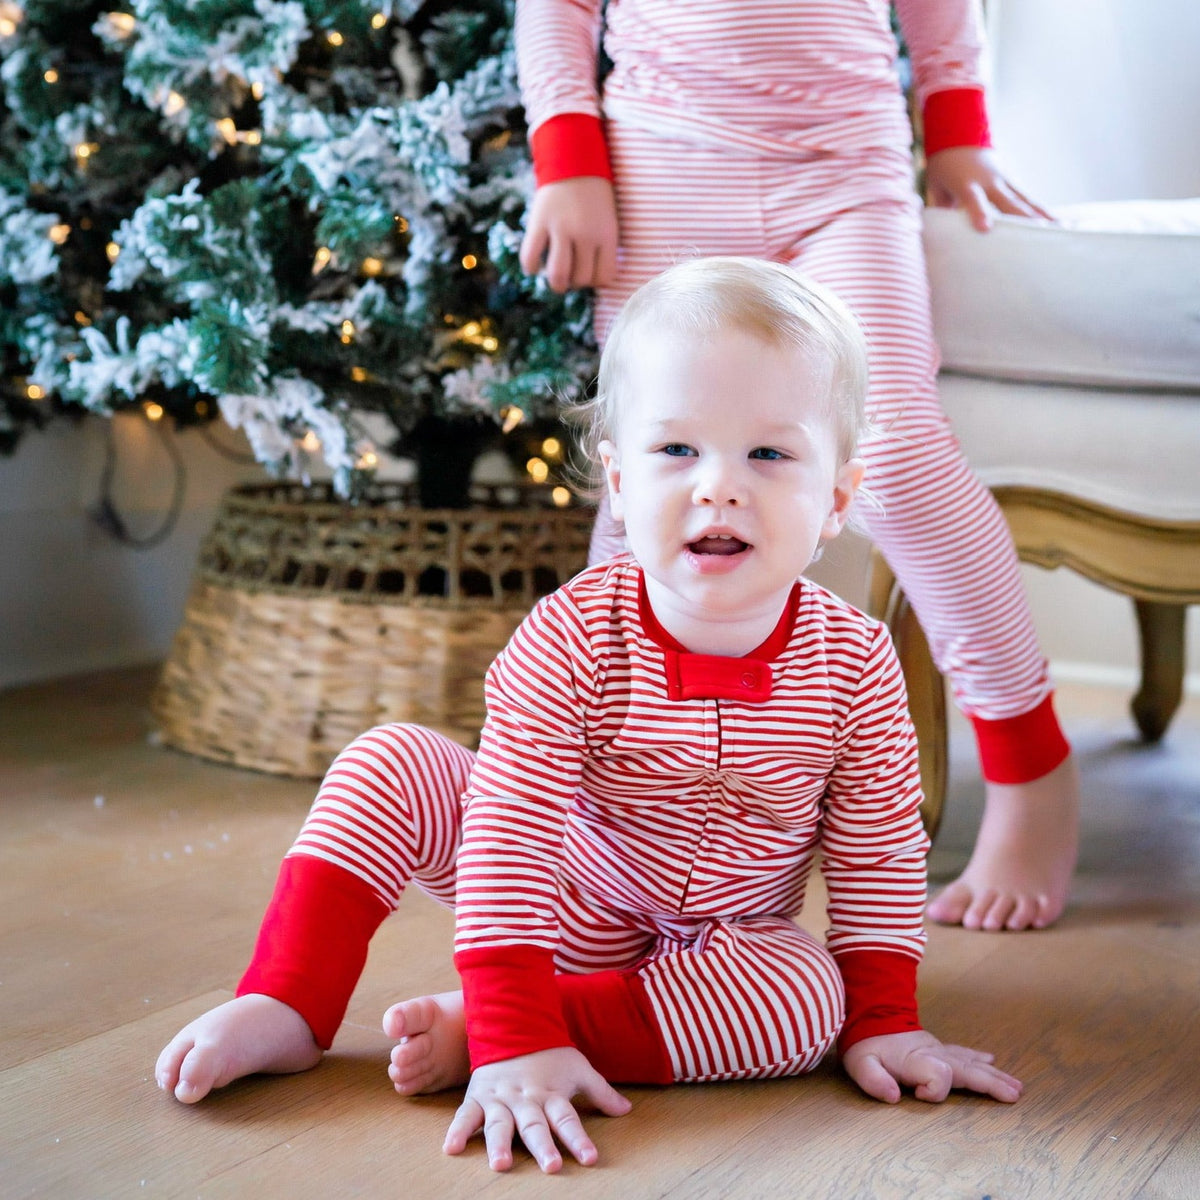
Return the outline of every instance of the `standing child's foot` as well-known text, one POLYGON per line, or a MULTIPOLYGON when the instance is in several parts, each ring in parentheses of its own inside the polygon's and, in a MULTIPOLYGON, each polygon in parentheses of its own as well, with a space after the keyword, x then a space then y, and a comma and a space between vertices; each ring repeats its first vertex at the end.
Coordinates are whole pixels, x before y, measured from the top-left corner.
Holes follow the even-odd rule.
POLYGON ((384 1033, 400 1042, 392 1050, 389 1076, 400 1094, 409 1095, 433 1092, 465 1084, 471 1075, 461 991, 410 999, 392 1006, 383 1016, 384 1033))
POLYGON ((975 848, 963 873, 930 903, 927 913, 932 920, 975 930, 1017 930, 1046 928, 1060 916, 1065 906, 1078 849, 1079 787, 1077 768, 1072 756, 1046 775, 1022 785, 988 783, 984 815, 975 848))
POLYGON ((257 1073, 296 1073, 316 1066, 323 1054, 304 1018, 291 1006, 263 994, 247 994, 221 1005, 191 1022, 163 1049, 156 1063, 155 1074, 157 1085, 185 1103, 196 1103, 210 1092, 246 1075, 257 1073))

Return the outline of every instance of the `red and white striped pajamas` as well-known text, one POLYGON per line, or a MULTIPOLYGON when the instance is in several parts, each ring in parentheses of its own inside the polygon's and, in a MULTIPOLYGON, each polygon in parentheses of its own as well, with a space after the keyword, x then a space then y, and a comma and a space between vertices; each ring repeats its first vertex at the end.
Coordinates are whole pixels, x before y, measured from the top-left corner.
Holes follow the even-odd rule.
MULTIPOLYGON (((1051 707, 1049 672, 1038 645, 1010 535, 994 500, 969 469, 939 402, 918 200, 913 187, 909 123, 895 73, 895 44, 883 0, 610 0, 603 45, 614 65, 600 92, 595 82, 600 0, 518 0, 517 55, 539 185, 578 175, 610 175, 615 182, 621 237, 617 282, 597 292, 596 330, 602 339, 618 308, 638 286, 681 258, 713 254, 750 255, 787 263, 838 292, 864 325, 870 352, 869 435, 863 446, 868 486, 880 506, 861 505, 862 518, 914 604, 936 661, 976 730, 984 776, 995 782, 1029 782, 1057 766, 1069 751, 1051 707)), ((980 37, 971 0, 902 0, 898 5, 925 119, 926 149, 988 144, 980 68, 980 37)), ((617 547, 598 532, 594 555, 617 547)))
POLYGON ((328 1046, 365 960, 366 942, 410 880, 456 910, 455 961, 462 977, 473 1065, 573 1043, 613 1082, 768 1078, 807 1071, 837 1039, 843 1048, 869 1035, 916 1029, 915 970, 922 953, 927 841, 921 825, 916 751, 901 675, 885 629, 809 581, 799 581, 775 633, 744 659, 688 654, 660 628, 648 606, 640 567, 623 557, 587 570, 537 606, 493 665, 487 680, 488 717, 478 756, 419 726, 384 725, 360 737, 336 759, 288 856, 240 992, 266 992, 294 1006, 328 1046), (829 933, 824 947, 794 924, 817 851, 828 892, 829 933))

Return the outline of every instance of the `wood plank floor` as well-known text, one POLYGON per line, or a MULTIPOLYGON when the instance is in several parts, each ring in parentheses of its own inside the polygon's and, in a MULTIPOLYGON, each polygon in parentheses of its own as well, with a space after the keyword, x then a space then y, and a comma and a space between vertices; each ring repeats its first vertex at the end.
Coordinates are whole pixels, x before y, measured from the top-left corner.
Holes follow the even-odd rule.
MULTIPOLYGON (((1059 705, 1081 755, 1086 794, 1082 864, 1072 906, 1058 928, 1035 935, 984 935, 934 928, 921 978, 924 1020, 944 1038, 992 1048, 1028 1088, 1011 1108, 961 1095, 936 1108, 908 1100, 893 1108, 867 1100, 829 1063, 806 1079, 763 1084, 628 1089, 636 1107, 626 1119, 591 1121, 602 1164, 545 1179, 525 1156, 508 1177, 489 1174, 480 1148, 450 1160, 438 1150, 456 1098, 399 1099, 389 1086, 379 1015, 398 996, 452 986, 449 915, 414 892, 383 928, 334 1050, 313 1073, 242 1082, 190 1109, 157 1091, 151 1069, 159 1048, 186 1020, 228 997, 246 956, 277 865, 311 799, 312 784, 226 768, 154 746, 146 703, 153 673, 138 669, 0 693, 0 1196, 8 1197, 373 1197, 560 1196, 641 1199, 944 1197, 1048 1200, 1200 1197, 1200 701, 1189 701, 1164 745, 1149 749, 1134 742, 1123 696, 1095 689, 1061 688, 1059 705)), ((950 813, 931 860, 935 880, 948 878, 969 849, 980 798, 969 745, 956 725, 950 813)), ((819 930, 819 895, 804 922, 819 930)))

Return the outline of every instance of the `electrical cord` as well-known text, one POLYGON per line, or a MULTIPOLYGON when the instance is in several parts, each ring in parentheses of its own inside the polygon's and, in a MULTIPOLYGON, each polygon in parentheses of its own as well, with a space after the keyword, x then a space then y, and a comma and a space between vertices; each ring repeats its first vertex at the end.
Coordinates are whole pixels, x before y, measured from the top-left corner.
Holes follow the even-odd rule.
POLYGON ((137 550, 147 550, 164 542, 175 529, 182 511, 186 490, 186 469, 182 455, 162 422, 156 427, 174 467, 173 493, 168 511, 159 528, 144 536, 138 536, 131 533, 116 506, 112 493, 117 463, 116 442, 111 420, 106 423, 106 445, 105 460, 100 482, 100 495, 96 503, 88 509, 88 514, 95 523, 118 542, 137 550))

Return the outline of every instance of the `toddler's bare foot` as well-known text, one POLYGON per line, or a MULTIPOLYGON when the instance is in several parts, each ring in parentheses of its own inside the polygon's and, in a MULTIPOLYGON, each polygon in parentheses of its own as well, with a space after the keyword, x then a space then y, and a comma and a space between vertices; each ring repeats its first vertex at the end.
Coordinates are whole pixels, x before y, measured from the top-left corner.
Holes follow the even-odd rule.
POLYGON ((157 1085, 185 1103, 196 1103, 213 1090, 244 1076, 256 1073, 294 1073, 313 1068, 323 1056, 305 1019, 289 1005, 263 994, 247 994, 214 1008, 186 1026, 162 1051, 156 1063, 155 1074, 157 1085))
POLYGON ((409 1000, 393 1005, 383 1016, 383 1030, 389 1037, 399 1039, 399 1044, 392 1049, 389 1076, 400 1094, 409 1095, 432 1092, 463 1085, 469 1080, 471 1072, 468 1054, 461 992, 449 992, 409 1000))
POLYGON ((1019 785, 988 784, 985 809, 975 848, 962 875, 942 891, 927 908, 930 919, 946 924, 960 924, 966 929, 994 931, 1045 928, 1057 920, 1065 906, 1078 848, 1079 788, 1077 765, 1071 756, 1056 769, 1034 781, 1019 785))

